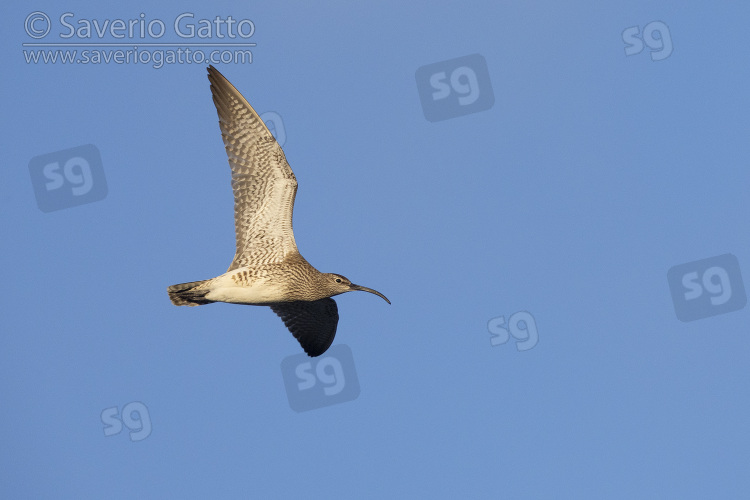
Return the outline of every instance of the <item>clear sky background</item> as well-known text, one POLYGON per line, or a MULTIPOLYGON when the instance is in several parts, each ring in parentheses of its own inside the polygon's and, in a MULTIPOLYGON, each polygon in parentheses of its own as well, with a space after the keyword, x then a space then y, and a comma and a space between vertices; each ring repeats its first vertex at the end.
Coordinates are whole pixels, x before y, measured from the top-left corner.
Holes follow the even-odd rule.
MULTIPOLYGON (((743 498, 750 494, 749 312, 742 288, 750 288, 750 174, 749 7, 739 2, 486 2, 405 6, 402 1, 355 7, 346 2, 195 2, 117 6, 75 0, 1 7, 3 181, 0 185, 3 283, 0 322, 0 498, 372 498, 405 497, 539 498, 743 498), (284 150, 299 182, 293 229, 301 252, 317 269, 344 275, 389 297, 391 306, 371 294, 351 293, 336 298, 341 318, 334 346, 349 347, 346 384, 356 375, 360 390, 343 402, 319 398, 320 408, 294 411, 281 363, 303 351, 269 308, 218 304, 192 308, 172 306, 166 286, 224 273, 235 251, 229 169, 206 76, 206 64, 27 64, 25 19, 36 10, 51 18, 51 31, 41 42, 126 43, 226 43, 228 39, 180 39, 171 27, 176 17, 252 19, 252 64, 215 64, 259 112, 277 112, 286 136, 284 150), (30 175, 31 159, 54 153, 63 173, 67 150, 90 144, 99 151, 105 180, 92 178, 100 199, 43 213, 35 195, 53 196, 30 175), (163 20, 168 32, 160 39, 61 38, 60 16, 67 11, 74 26, 81 20, 163 20), (475 54, 485 59, 488 78, 478 78, 476 104, 456 104, 482 69, 471 65, 451 83, 452 60, 475 54), (445 93, 418 79, 417 69, 428 66, 445 93), (441 108, 448 118, 429 122, 424 103, 441 108)), ((59 190, 85 183, 74 164, 59 190)), ((333 383, 336 373, 323 371, 314 390, 333 383)))

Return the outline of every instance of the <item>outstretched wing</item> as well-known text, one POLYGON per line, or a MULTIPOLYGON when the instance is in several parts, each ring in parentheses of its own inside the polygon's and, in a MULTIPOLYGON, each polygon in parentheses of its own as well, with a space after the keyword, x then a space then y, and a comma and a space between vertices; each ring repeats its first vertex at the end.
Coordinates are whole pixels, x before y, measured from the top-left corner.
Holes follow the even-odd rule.
POLYGON ((271 309, 279 316, 290 331, 299 342, 304 350, 309 356, 314 357, 321 355, 329 348, 334 339, 339 319, 336 302, 329 297, 314 301, 299 301, 270 304, 271 309))
POLYGON ((293 208, 297 187, 297 182, 281 148, 257 113, 229 81, 212 66, 208 66, 208 77, 231 170, 235 207, 236 253, 228 271, 242 267, 283 261, 286 255, 297 252, 292 227, 293 208))

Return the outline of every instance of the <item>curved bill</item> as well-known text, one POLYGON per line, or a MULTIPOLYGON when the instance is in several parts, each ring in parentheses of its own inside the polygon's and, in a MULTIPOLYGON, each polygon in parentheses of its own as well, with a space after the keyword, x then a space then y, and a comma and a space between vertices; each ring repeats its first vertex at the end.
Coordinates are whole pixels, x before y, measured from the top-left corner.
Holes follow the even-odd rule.
POLYGON ((363 291, 371 293, 377 295, 382 298, 389 304, 391 304, 391 303, 384 295, 377 291, 363 286, 352 284, 351 283, 350 288, 353 291, 363 291))

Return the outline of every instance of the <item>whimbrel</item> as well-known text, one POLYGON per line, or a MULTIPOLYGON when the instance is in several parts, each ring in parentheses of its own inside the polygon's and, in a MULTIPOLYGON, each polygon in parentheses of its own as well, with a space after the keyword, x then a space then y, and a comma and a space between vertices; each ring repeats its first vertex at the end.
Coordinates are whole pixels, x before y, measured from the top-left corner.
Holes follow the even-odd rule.
POLYGON ((391 303, 383 294, 367 287, 356 285, 342 275, 320 272, 307 262, 298 251, 292 229, 293 206, 297 189, 297 181, 278 143, 255 111, 235 87, 213 66, 208 66, 208 77, 231 170, 234 205, 236 252, 227 272, 215 278, 169 286, 168 293, 173 304, 195 306, 218 302, 269 306, 281 319, 309 356, 320 356, 330 347, 335 335, 339 318, 336 302, 330 297, 350 291, 370 292, 391 303))

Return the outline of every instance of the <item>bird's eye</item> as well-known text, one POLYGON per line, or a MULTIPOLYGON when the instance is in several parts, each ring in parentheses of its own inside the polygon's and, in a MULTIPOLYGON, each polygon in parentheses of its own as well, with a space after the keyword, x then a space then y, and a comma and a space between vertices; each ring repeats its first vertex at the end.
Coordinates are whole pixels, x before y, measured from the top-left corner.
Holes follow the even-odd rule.
POLYGON ((336 278, 336 280, 335 280, 337 283, 341 283, 341 279, 340 278, 336 278))

